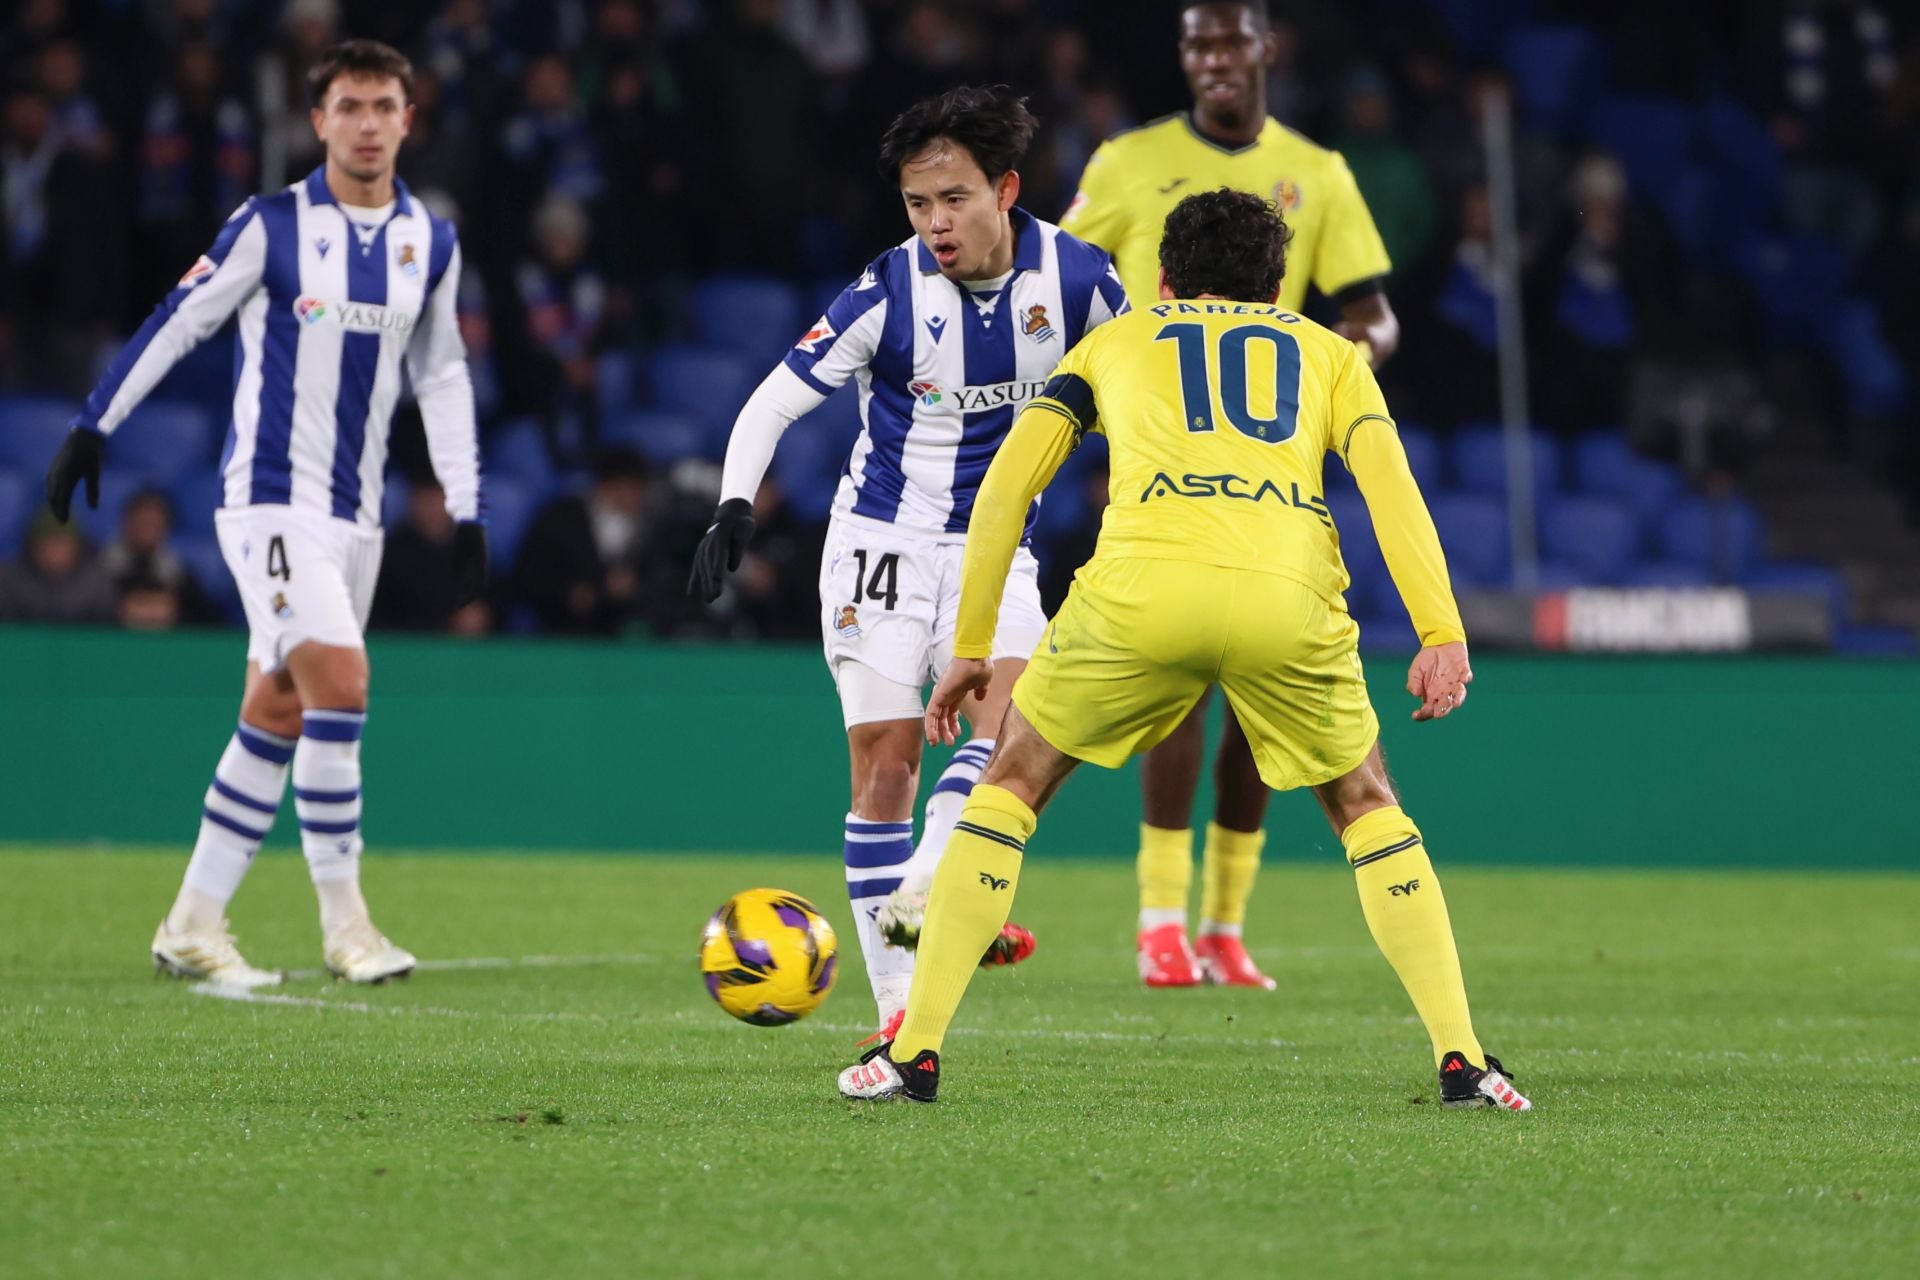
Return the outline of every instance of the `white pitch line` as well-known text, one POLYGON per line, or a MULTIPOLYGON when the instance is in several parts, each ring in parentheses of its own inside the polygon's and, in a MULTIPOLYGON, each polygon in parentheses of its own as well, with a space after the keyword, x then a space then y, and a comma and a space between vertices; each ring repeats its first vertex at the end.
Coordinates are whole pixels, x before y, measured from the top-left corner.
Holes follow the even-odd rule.
MULTIPOLYGON (((422 960, 416 963, 415 970, 427 972, 502 969, 522 967, 590 967, 614 964, 637 964, 658 963, 659 957, 639 954, 618 954, 591 956, 537 955, 522 957, 478 957, 422 960)), ((318 979, 330 976, 329 971, 322 969, 286 970, 286 978, 295 981, 318 979)))

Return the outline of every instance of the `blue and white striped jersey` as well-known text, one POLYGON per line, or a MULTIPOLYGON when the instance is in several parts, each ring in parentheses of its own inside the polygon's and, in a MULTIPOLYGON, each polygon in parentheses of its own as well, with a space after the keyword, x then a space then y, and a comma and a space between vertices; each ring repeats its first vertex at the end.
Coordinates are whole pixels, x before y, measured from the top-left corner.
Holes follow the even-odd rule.
POLYGON ((377 528, 392 415, 401 392, 403 359, 421 410, 433 464, 455 520, 480 518, 480 474, 472 390, 455 313, 461 254, 452 224, 432 214, 396 179, 394 207, 386 221, 371 232, 352 223, 318 171, 281 192, 253 197, 241 206, 111 365, 74 424, 109 435, 187 352, 239 312, 233 415, 222 456, 225 507, 284 504, 377 528))
POLYGON ((883 254, 841 294, 785 358, 785 366, 821 395, 857 378, 863 429, 849 458, 834 503, 835 512, 886 522, 955 541, 963 539, 978 486, 1021 405, 1038 395, 1059 360, 1085 333, 1128 309, 1123 288, 1106 252, 1016 207, 1010 215, 1016 239, 1013 272, 1001 289, 975 292, 942 276, 931 253, 914 237, 883 254))

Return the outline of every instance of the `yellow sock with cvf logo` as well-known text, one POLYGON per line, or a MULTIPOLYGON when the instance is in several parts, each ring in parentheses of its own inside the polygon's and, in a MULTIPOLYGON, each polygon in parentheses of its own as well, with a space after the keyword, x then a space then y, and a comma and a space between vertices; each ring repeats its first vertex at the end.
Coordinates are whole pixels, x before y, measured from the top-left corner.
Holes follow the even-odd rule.
POLYGON ((933 879, 904 1020, 888 1055, 896 1062, 909 1062, 922 1050, 938 1051, 959 1003, 985 952, 1009 919, 1025 845, 1037 822, 1030 807, 1001 787, 983 784, 973 787, 933 879))
POLYGON ((1459 1051, 1477 1068, 1485 1065, 1484 1053, 1473 1032, 1459 959, 1444 898, 1418 829, 1398 806, 1394 806, 1371 811, 1353 822, 1340 837, 1355 875, 1363 912, 1378 947, 1398 975, 1430 1037, 1437 1066, 1448 1051, 1459 1051))

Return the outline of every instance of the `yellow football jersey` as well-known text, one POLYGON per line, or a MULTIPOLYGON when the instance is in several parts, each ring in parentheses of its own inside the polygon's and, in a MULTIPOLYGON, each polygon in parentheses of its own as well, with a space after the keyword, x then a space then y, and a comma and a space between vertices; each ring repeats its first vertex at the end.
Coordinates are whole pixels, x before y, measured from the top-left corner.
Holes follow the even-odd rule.
POLYGON ((1138 310, 1158 301, 1159 244, 1165 219, 1179 201, 1194 193, 1225 187, 1274 199, 1293 233, 1279 304, 1293 311, 1304 305, 1309 284, 1332 298, 1351 287, 1387 275, 1391 268, 1386 249, 1348 166, 1338 153, 1317 145, 1269 117, 1256 142, 1231 150, 1197 134, 1185 112, 1112 136, 1099 147, 1089 161, 1077 193, 1059 225, 1112 253, 1131 304, 1138 310))

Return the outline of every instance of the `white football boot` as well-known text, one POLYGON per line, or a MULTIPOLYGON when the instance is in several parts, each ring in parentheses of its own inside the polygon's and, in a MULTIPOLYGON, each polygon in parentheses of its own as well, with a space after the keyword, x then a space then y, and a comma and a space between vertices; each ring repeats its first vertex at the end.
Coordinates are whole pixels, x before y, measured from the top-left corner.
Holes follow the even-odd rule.
POLYGON ((837 1083, 841 1096, 849 1100, 876 1101, 899 1099, 921 1103, 930 1103, 936 1101, 940 1072, 938 1054, 931 1050, 923 1050, 907 1063, 896 1063, 889 1057, 892 1043, 890 1039, 867 1051, 859 1063, 840 1072, 837 1083))
POLYGON ((217 928, 196 930, 170 928, 168 920, 163 918, 152 941, 151 951, 156 971, 167 976, 201 980, 225 987, 243 990, 279 985, 284 979, 283 973, 256 968, 242 956, 224 919, 217 928))
POLYGON ((377 984, 409 975, 417 963, 414 955, 391 942, 368 920, 363 920, 326 937, 324 941, 324 960, 327 970, 339 978, 356 983, 377 984))

